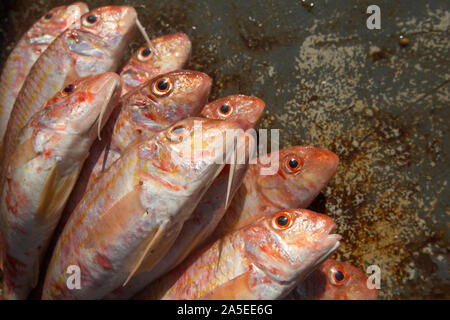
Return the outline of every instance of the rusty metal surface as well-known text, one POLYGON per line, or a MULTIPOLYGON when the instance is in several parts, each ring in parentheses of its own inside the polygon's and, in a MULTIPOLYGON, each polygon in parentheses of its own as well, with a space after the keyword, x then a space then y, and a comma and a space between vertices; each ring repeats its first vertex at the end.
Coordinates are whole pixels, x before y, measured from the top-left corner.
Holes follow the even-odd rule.
MULTIPOLYGON (((312 9, 303 6, 300 1, 283 0, 257 1, 148 1, 140 0, 122 1, 88 0, 89 8, 109 4, 129 4, 136 7, 141 21, 152 36, 181 31, 189 34, 193 43, 193 53, 189 67, 206 72, 214 78, 212 99, 236 92, 258 96, 266 101, 267 109, 259 128, 280 128, 281 147, 298 144, 309 144, 329 149, 338 154, 341 160, 337 173, 330 184, 312 205, 315 210, 329 214, 338 223, 338 231, 344 238, 336 256, 365 269, 368 265, 379 264, 382 274, 380 299, 450 298, 449 263, 449 234, 450 197, 448 181, 450 177, 449 107, 449 36, 450 10, 448 1, 315 1, 312 9), (366 25, 366 9, 372 3, 381 7, 381 30, 367 30, 366 25), (406 47, 399 45, 399 34, 405 34, 410 41, 406 47)), ((23 32, 40 16, 52 7, 69 1, 7 0, 0 4, 1 65, 23 32)), ((137 48, 144 41, 137 35, 129 50, 137 48)))

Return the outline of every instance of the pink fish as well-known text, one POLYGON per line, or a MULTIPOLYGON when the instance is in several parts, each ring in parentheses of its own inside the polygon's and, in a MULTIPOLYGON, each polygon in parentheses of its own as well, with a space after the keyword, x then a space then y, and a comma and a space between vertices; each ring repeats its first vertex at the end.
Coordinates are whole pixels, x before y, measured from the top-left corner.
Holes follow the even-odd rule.
POLYGON ((65 203, 77 178, 90 147, 97 135, 98 127, 103 125, 117 103, 121 90, 120 77, 113 72, 82 78, 64 88, 51 99, 47 103, 40 111, 35 114, 21 132, 18 143, 7 160, 5 183, 2 190, 0 211, 1 229, 3 238, 2 245, 4 280, 3 296, 8 299, 24 299, 36 284, 38 278, 40 263, 54 229, 57 224, 65 203))
POLYGON ((340 236, 333 233, 336 226, 332 219, 327 216, 304 209, 289 209, 270 215, 256 215, 264 217, 225 236, 203 250, 195 254, 167 275, 157 280, 138 295, 136 299, 214 299, 218 300, 241 299, 247 300, 254 299, 279 299, 285 296, 316 267, 326 259, 339 245, 340 236))
MULTIPOLYGON (((254 214, 272 214, 277 211, 289 208, 306 208, 326 185, 336 171, 339 158, 332 152, 322 149, 309 146, 295 146, 280 150, 278 154, 279 163, 277 172, 273 175, 262 175, 261 170, 264 166, 258 158, 258 164, 250 165, 242 184, 232 201, 230 206, 214 234, 216 238, 230 231, 236 230, 250 223, 257 218, 254 214)), ((264 158, 271 158, 270 154, 264 158)))
POLYGON ((378 294, 377 289, 369 289, 367 286, 368 277, 365 273, 350 264, 330 259, 328 259, 305 280, 293 290, 287 299, 316 300, 376 300, 378 294))
POLYGON ((141 270, 149 270, 160 261, 173 244, 182 227, 213 180, 223 167, 223 157, 229 154, 234 145, 226 138, 221 151, 213 147, 224 137, 226 130, 237 129, 238 125, 232 121, 222 121, 199 118, 188 118, 177 123, 148 140, 131 144, 122 156, 109 167, 87 191, 66 225, 57 243, 45 280, 43 294, 43 299, 99 299, 126 282, 134 275, 139 274, 141 270), (71 290, 67 285, 68 277, 66 270, 71 265, 79 266, 81 273, 81 289, 71 290))
POLYGON ((147 44, 138 49, 129 60, 120 73, 124 84, 123 87, 122 95, 137 87, 147 81, 161 74, 166 73, 183 68, 188 61, 191 51, 191 43, 187 35, 183 33, 177 33, 159 37, 152 40, 151 43, 154 48, 150 49, 147 44))
MULTIPOLYGON (((226 199, 230 170, 230 165, 226 165, 207 191, 189 219, 185 222, 179 236, 170 250, 158 264, 150 270, 132 278, 126 286, 117 288, 105 298, 110 299, 128 299, 140 291, 147 285, 172 269, 187 257, 189 253, 199 247, 212 233, 217 226, 228 206, 226 199)), ((212 119, 232 120, 238 123, 242 129, 246 130, 256 125, 264 109, 265 105, 263 101, 255 97, 240 95, 233 95, 210 102, 203 109, 200 115, 212 119)), ((236 165, 229 196, 230 200, 240 185, 248 167, 250 152, 247 148, 254 142, 246 141, 253 136, 240 135, 237 148, 246 152, 244 162, 236 165)))
POLYGON ((70 5, 60 6, 52 9, 37 21, 22 37, 18 42, 6 61, 0 80, 0 145, 6 130, 11 111, 17 96, 31 68, 35 62, 55 38, 68 28, 76 28, 80 26, 80 17, 89 10, 87 4, 80 2, 76 2, 70 5))

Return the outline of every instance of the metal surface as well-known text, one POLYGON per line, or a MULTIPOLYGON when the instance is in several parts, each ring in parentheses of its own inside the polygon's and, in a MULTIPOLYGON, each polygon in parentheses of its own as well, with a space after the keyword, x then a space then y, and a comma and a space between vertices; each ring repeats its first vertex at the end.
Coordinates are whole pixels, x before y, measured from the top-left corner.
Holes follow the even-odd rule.
MULTIPOLYGON (((109 1, 86 1, 91 8, 108 4, 129 4, 136 7, 140 19, 152 37, 181 30, 188 34, 193 42, 193 53, 189 67, 206 72, 215 79, 212 99, 234 93, 255 95, 267 101, 267 109, 259 128, 280 128, 281 147, 298 144, 309 144, 329 149, 338 154, 341 160, 336 176, 311 207, 334 218, 344 239, 336 258, 351 262, 363 269, 374 263, 381 268, 381 288, 379 297, 383 299, 450 298, 449 265, 449 234, 450 197, 448 181, 450 177, 449 107, 449 36, 450 10, 448 1, 315 1, 312 9, 303 6, 300 0, 254 1, 109 1), (381 30, 367 30, 366 25, 366 7, 376 3, 381 9, 381 30), (410 44, 404 47, 399 44, 399 35, 405 34, 410 44)), ((54 6, 72 1, 52 1, 21 0, 2 2, 0 31, 2 44, 1 65, 23 32, 40 16, 54 6)), ((136 49, 144 40, 138 35, 129 50, 136 49)))

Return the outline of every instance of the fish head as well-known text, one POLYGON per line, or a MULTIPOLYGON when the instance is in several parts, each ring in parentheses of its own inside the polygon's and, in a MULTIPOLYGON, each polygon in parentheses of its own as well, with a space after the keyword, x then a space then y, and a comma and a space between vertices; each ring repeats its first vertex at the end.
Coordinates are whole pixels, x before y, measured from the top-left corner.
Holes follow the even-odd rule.
POLYGON ((376 300, 378 293, 376 288, 370 289, 367 286, 368 277, 365 273, 351 264, 331 259, 327 259, 314 273, 320 273, 325 279, 325 289, 319 295, 318 299, 333 300, 376 300))
POLYGON ((211 88, 212 82, 211 78, 207 75, 198 71, 182 70, 167 73, 159 76, 145 83, 122 97, 121 101, 122 109, 119 122, 127 121, 129 123, 125 126, 130 129, 127 131, 129 142, 140 136, 148 137, 182 119, 198 114, 203 106, 206 102, 211 88))
POLYGON ((95 137, 100 129, 106 122, 113 109, 118 104, 121 86, 121 79, 117 74, 111 72, 98 75, 84 77, 79 79, 72 83, 67 85, 57 93, 53 98, 48 101, 44 107, 44 112, 40 118, 40 122, 54 131, 64 134, 83 136, 89 135, 95 137))
POLYGON ((153 74, 174 70, 181 69, 188 61, 191 51, 191 42, 186 34, 182 33, 177 33, 175 34, 165 35, 154 39, 151 41, 155 51, 154 53, 147 45, 144 45, 135 52, 131 58, 130 63, 137 68, 150 73, 153 74))
POLYGON ((335 250, 339 247, 341 237, 333 233, 336 227, 334 221, 328 216, 304 209, 287 209, 263 218, 259 220, 245 229, 246 251, 256 266, 264 271, 266 275, 279 282, 289 283, 293 285, 304 279, 307 275, 319 265, 335 250))
POLYGON ((118 39, 122 38, 135 30, 137 14, 134 8, 130 6, 107 6, 98 8, 92 10, 82 16, 80 30, 89 33, 93 34, 102 39, 104 43, 113 48, 122 42, 118 39))
MULTIPOLYGON (((283 208, 295 208, 297 207, 306 208, 326 185, 335 173, 338 162, 338 157, 332 152, 324 149, 308 146, 294 146, 283 149, 278 152, 278 158, 271 158, 272 154, 267 155, 265 159, 273 159, 273 161, 278 161, 278 169, 275 174, 267 175, 257 175, 257 187, 264 200, 272 207, 283 208)), ((260 158, 260 162, 258 166, 262 166, 260 158)))
POLYGON ((88 6, 82 2, 76 2, 69 5, 59 6, 52 9, 39 19, 27 33, 26 38, 27 42, 31 44, 43 44, 47 45, 65 29, 79 26, 80 17, 88 11, 88 6))
POLYGON ((156 171, 151 173, 153 177, 157 175, 181 190, 185 190, 186 194, 192 194, 192 190, 206 190, 213 179, 218 174, 230 157, 234 146, 234 137, 239 128, 237 123, 230 121, 224 121, 193 117, 185 119, 162 131, 147 143, 141 145, 138 157, 151 162, 156 171))
POLYGON ((256 97, 241 95, 231 95, 208 103, 203 109, 201 113, 201 116, 212 119, 219 119, 223 120, 228 119, 233 120, 238 122, 243 130, 247 130, 254 127, 259 120, 264 110, 265 105, 264 101, 256 97))
POLYGON ((136 28, 136 21, 137 15, 135 9, 129 6, 108 6, 94 9, 83 15, 80 20, 80 27, 69 30, 64 34, 63 39, 65 45, 74 57, 73 59, 76 63, 76 71, 79 77, 91 74, 115 70, 136 28))

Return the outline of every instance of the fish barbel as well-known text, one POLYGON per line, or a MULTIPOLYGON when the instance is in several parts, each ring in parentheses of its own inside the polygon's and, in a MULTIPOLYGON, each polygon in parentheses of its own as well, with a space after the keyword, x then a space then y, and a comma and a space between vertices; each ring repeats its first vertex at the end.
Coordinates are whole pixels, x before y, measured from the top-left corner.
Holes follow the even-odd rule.
MULTIPOLYGON (((227 209, 226 198, 230 172, 230 164, 227 164, 208 189, 190 217, 185 223, 175 243, 164 257, 152 270, 143 272, 139 275, 131 279, 127 285, 116 289, 108 295, 105 299, 126 299, 130 298, 140 291, 147 285, 172 269, 187 257, 190 253, 201 245, 212 233, 227 209)), ((261 99, 255 97, 240 95, 232 95, 208 103, 201 112, 201 116, 211 119, 230 120, 237 122, 242 130, 247 130, 256 125, 263 112, 265 104, 261 99)), ((240 185, 247 169, 252 152, 251 148, 257 146, 252 135, 241 134, 238 138, 237 147, 238 152, 245 152, 243 161, 236 161, 230 192, 231 199, 240 185)))
POLYGON ((242 184, 232 201, 230 206, 214 233, 215 239, 227 233, 242 227, 256 219, 255 214, 272 214, 277 211, 287 208, 307 208, 336 172, 338 157, 331 151, 309 146, 294 146, 277 151, 278 155, 274 157, 278 162, 278 169, 275 174, 261 175, 261 169, 265 167, 268 159, 272 159, 273 153, 259 158, 257 164, 251 164, 245 176, 242 184))
POLYGON ((67 219, 76 207, 91 184, 116 160, 120 157, 128 146, 137 139, 141 140, 149 139, 162 130, 185 118, 197 115, 207 101, 213 80, 207 75, 197 71, 181 70, 164 74, 143 84, 126 95, 122 96, 118 105, 102 131, 102 139, 94 142, 81 174, 65 208, 61 222, 58 228, 60 233, 67 219), (161 91, 157 86, 162 84, 167 84, 167 90, 161 91))
POLYGON ((315 270, 288 295, 287 299, 304 300, 377 300, 378 293, 377 288, 369 289, 367 285, 368 276, 365 273, 351 264, 331 259, 327 259, 320 267, 315 270))
POLYGON ((332 219, 327 216, 304 209, 288 209, 260 219, 239 230, 233 232, 220 239, 205 249, 195 254, 167 275, 157 280, 138 295, 136 299, 184 299, 188 300, 197 299, 231 300, 240 299, 246 300, 275 299, 282 298, 335 250, 338 248, 341 237, 333 233, 336 226, 332 219))
POLYGON ((22 37, 18 42, 6 61, 0 80, 0 147, 6 130, 11 111, 17 96, 31 68, 40 55, 41 55, 54 39, 68 28, 76 28, 80 26, 80 17, 89 10, 87 4, 80 2, 76 2, 70 5, 60 6, 52 9, 37 21, 22 37))
POLYGON ((111 165, 88 190, 68 221, 54 251, 44 284, 43 299, 99 299, 119 286, 125 284, 134 274, 139 274, 141 269, 150 270, 152 265, 156 265, 170 248, 179 233, 184 222, 190 215, 206 190, 223 167, 225 161, 233 146, 227 136, 221 148, 217 148, 218 139, 224 138, 226 130, 234 130, 239 127, 235 122, 214 120, 199 118, 188 118, 161 132, 151 139, 131 145, 120 158, 111 165), (81 290, 70 290, 66 285, 67 277, 66 270, 71 265, 78 265, 81 271, 81 290))
POLYGON ((120 97, 121 87, 120 77, 113 72, 82 78, 67 86, 47 102, 45 106, 32 117, 19 136, 19 141, 7 161, 5 183, 1 197, 1 228, 3 239, 3 258, 4 280, 3 296, 8 299, 24 299, 35 285, 38 278, 40 263, 54 229, 57 224, 65 203, 77 178, 90 147, 97 135, 97 127, 103 125, 120 97))
POLYGON ((136 51, 122 69, 120 73, 123 83, 122 95, 137 87, 147 81, 154 78, 158 75, 176 70, 181 69, 185 66, 189 58, 191 51, 191 43, 188 36, 183 33, 177 33, 159 37, 152 40, 151 43, 155 52, 147 45, 143 46, 136 51))
POLYGON ((17 134, 34 113, 38 111, 44 103, 63 87, 81 77, 98 74, 110 71, 115 71, 120 60, 133 34, 136 23, 136 12, 134 8, 127 6, 108 6, 94 9, 80 17, 80 27, 67 30, 54 40, 37 60, 31 69, 18 95, 9 120, 3 143, 3 160, 17 142, 17 134))

